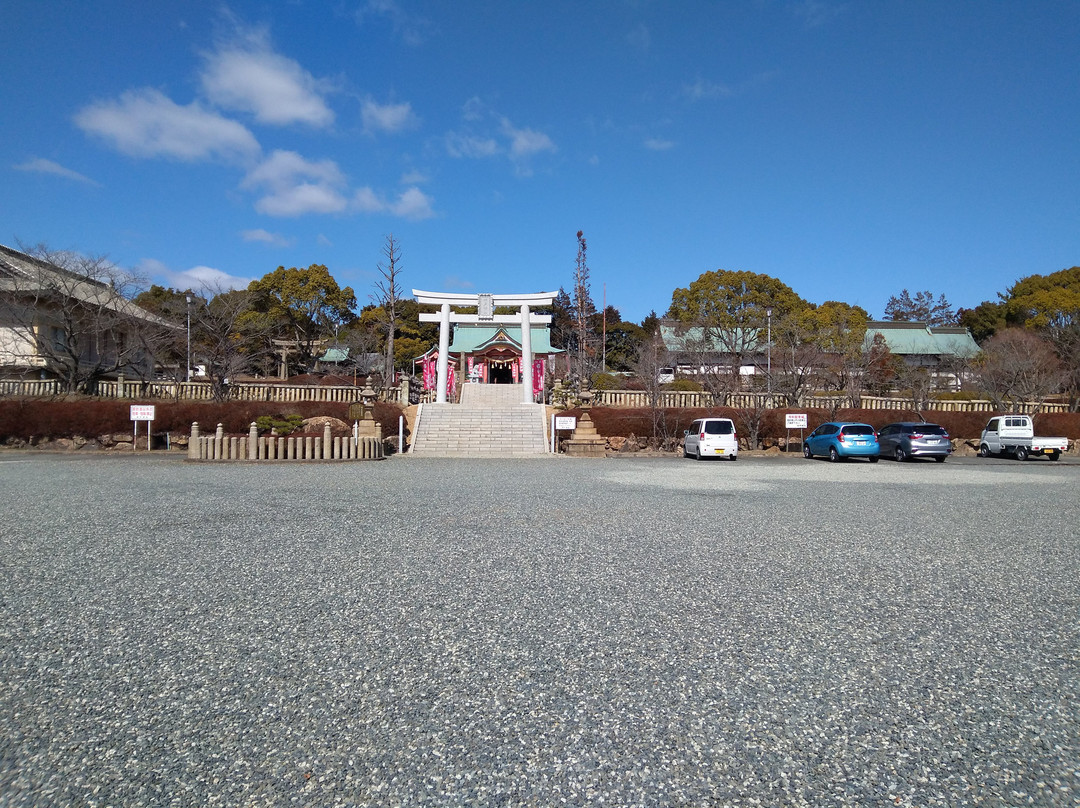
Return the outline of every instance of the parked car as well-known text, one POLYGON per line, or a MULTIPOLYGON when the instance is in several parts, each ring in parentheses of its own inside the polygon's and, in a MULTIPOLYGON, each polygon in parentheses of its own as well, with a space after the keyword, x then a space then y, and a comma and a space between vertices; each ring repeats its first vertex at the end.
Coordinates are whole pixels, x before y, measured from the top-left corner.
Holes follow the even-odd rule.
POLYGON ((1033 419, 1027 415, 1003 415, 991 418, 982 432, 980 439, 979 456, 984 458, 993 455, 1013 455, 1017 460, 1024 461, 1030 456, 1045 456, 1056 462, 1068 448, 1068 439, 1064 437, 1043 437, 1034 435, 1033 419))
POLYGON ((918 457, 931 457, 938 462, 944 462, 953 449, 948 433, 942 426, 930 423, 910 422, 898 422, 883 427, 878 434, 879 451, 882 456, 890 456, 901 462, 911 460, 918 457))
POLYGON ((694 457, 698 460, 703 460, 709 457, 726 457, 734 461, 738 458, 737 432, 733 420, 726 418, 702 418, 694 421, 688 430, 684 431, 684 457, 694 457))
POLYGON ((827 456, 833 462, 851 457, 865 457, 871 462, 877 462, 879 458, 879 444, 877 434, 872 426, 864 423, 840 422, 828 422, 820 425, 806 438, 803 448, 804 457, 827 456))

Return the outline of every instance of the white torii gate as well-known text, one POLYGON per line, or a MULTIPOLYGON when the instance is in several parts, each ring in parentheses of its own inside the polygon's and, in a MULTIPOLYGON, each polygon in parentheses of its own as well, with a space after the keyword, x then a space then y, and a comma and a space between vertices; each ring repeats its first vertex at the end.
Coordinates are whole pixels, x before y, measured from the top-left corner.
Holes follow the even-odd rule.
POLYGON ((551 322, 551 315, 531 315, 529 307, 551 305, 558 292, 498 295, 494 294, 470 294, 429 292, 413 289, 413 295, 418 303, 441 306, 438 314, 420 313, 420 322, 438 322, 440 326, 439 346, 437 364, 437 394, 436 403, 446 403, 448 372, 448 357, 451 323, 480 323, 519 324, 521 328, 523 395, 523 403, 533 403, 531 324, 547 325, 551 322), (495 315, 493 309, 498 306, 520 306, 519 314, 495 315), (477 308, 477 314, 465 314, 451 311, 451 306, 477 308))

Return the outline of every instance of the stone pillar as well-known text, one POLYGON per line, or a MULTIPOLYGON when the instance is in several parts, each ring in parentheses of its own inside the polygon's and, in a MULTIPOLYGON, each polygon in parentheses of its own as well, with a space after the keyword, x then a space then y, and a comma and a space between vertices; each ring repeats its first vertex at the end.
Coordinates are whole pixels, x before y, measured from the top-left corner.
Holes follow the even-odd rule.
POLYGON ((521 374, 524 388, 523 403, 533 403, 534 399, 533 392, 533 372, 532 368, 533 358, 531 342, 531 331, 530 308, 526 303, 520 306, 521 332, 522 362, 521 374))
POLYGON ((437 390, 436 403, 446 403, 448 376, 448 356, 450 340, 450 303, 442 303, 440 313, 439 351, 437 361, 437 390))
POLYGON ((197 421, 192 423, 191 432, 188 447, 188 460, 196 460, 200 459, 200 446, 199 425, 197 421))
POLYGON ((327 460, 332 459, 332 442, 331 429, 328 422, 324 426, 322 442, 323 453, 322 454, 322 459, 327 460))
POLYGON ((258 458, 258 430, 256 422, 251 422, 249 427, 247 459, 254 460, 258 458))

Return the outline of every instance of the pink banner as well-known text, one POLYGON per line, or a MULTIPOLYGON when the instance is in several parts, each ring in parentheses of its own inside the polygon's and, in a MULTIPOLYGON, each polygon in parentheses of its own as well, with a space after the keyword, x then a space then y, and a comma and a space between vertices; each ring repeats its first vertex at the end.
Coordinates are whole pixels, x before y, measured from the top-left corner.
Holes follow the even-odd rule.
POLYGON ((533 361, 533 393, 534 397, 542 393, 544 386, 545 366, 545 362, 544 358, 540 358, 533 361))
POLYGON ((433 353, 424 359, 422 364, 423 382, 423 389, 426 391, 435 390, 437 382, 437 373, 436 358, 437 354, 433 353))

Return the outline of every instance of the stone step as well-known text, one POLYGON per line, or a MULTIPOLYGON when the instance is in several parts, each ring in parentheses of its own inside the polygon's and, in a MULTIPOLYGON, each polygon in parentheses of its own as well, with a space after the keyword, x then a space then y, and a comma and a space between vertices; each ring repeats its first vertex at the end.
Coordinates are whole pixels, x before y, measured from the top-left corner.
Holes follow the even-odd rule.
MULTIPOLYGON (((420 407, 410 453, 420 456, 516 456, 540 455, 547 453, 543 406, 510 400, 509 396, 499 393, 506 398, 500 404, 496 395, 491 396, 489 401, 476 396, 462 396, 470 404, 425 404, 420 407)), ((521 387, 509 385, 470 385, 466 387, 498 387, 521 393, 521 387)))

